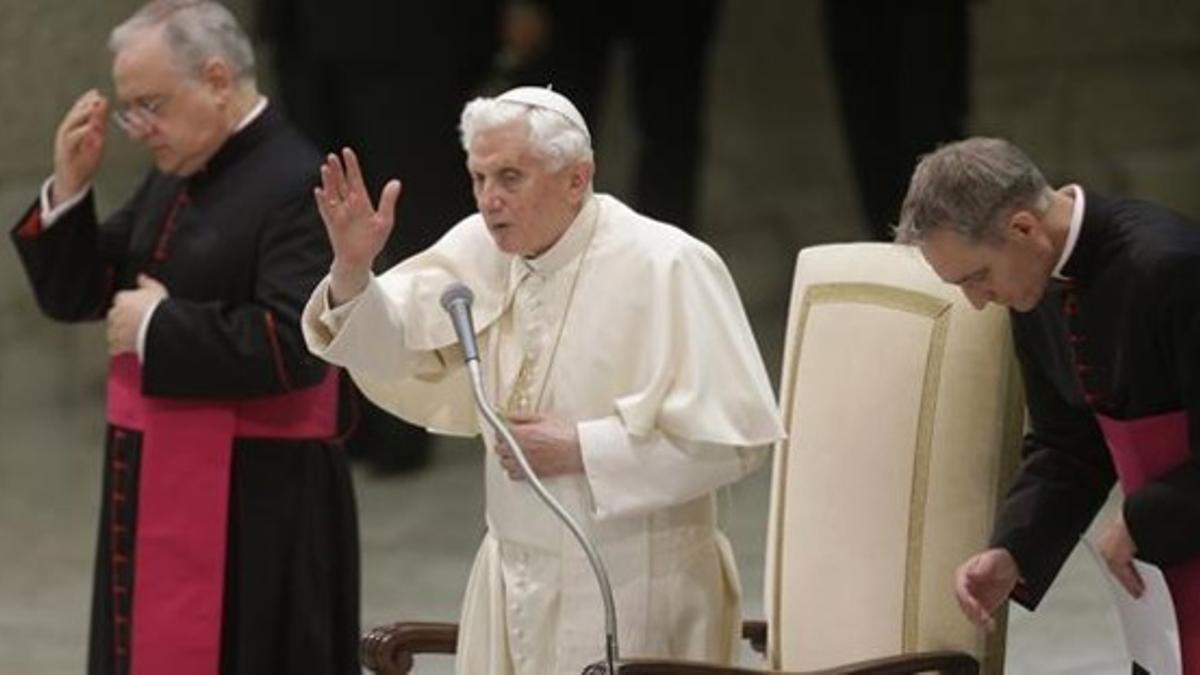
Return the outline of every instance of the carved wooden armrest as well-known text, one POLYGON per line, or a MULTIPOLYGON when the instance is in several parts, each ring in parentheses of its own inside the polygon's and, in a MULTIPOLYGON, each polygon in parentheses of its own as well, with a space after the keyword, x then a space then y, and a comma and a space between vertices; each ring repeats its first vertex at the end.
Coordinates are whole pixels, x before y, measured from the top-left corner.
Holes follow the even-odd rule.
MULTIPOLYGON (((869 660, 826 669, 801 673, 793 672, 751 670, 737 667, 723 666, 693 662, 645 659, 623 660, 619 666, 620 675, 912 675, 916 673, 934 672, 949 675, 978 675, 980 665, 972 656, 961 652, 937 651, 893 656, 869 660)), ((590 666, 584 671, 585 675, 602 675, 607 672, 603 662, 590 666)))
POLYGON ((970 655, 963 652, 953 651, 932 651, 884 657, 812 672, 808 675, 909 675, 917 673, 933 672, 948 675, 978 675, 980 668, 978 661, 970 655))
POLYGON ((457 645, 458 625, 451 623, 423 622, 400 622, 388 625, 376 627, 363 636, 360 645, 361 664, 370 671, 384 675, 405 675, 411 671, 413 664, 413 656, 419 654, 455 654, 457 645))

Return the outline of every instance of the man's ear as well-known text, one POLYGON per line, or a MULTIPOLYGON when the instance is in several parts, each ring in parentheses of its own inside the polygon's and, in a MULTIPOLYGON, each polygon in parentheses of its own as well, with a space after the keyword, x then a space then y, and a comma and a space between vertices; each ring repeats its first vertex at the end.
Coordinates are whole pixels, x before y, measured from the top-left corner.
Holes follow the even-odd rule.
POLYGON ((581 161, 576 163, 568 169, 568 187, 573 198, 581 200, 586 192, 587 188, 591 181, 594 171, 594 167, 593 163, 581 161))
POLYGON ((223 99, 231 96, 236 84, 236 78, 228 63, 221 58, 213 57, 205 62, 201 69, 200 78, 212 91, 223 99))
POLYGON ((1024 209, 1016 209, 1009 217, 1008 223, 1005 230, 1007 235, 1019 237, 1027 237, 1035 235, 1041 232, 1042 226, 1041 219, 1031 211, 1024 209))

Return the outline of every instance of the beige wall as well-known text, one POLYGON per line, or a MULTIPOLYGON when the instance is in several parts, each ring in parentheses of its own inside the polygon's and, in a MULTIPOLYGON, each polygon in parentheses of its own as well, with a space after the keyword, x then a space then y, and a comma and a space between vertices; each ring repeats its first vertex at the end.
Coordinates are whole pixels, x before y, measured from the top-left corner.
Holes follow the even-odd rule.
POLYGON ((1131 0, 1111 1, 1059 0, 1049 3, 1026 0, 976 2, 974 25, 977 35, 973 127, 977 132, 1006 135, 1027 149, 1050 175, 1081 181, 1102 190, 1157 200, 1200 218, 1200 73, 1200 4, 1191 0, 1131 0))

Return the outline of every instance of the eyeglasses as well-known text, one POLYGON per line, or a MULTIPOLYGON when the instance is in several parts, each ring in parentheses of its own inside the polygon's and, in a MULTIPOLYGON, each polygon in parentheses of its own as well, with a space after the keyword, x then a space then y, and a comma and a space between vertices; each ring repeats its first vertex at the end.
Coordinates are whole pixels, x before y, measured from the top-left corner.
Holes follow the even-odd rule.
POLYGON ((162 95, 142 98, 127 106, 113 108, 112 117, 115 123, 130 136, 138 136, 149 132, 160 118, 162 109, 169 99, 169 96, 162 95))

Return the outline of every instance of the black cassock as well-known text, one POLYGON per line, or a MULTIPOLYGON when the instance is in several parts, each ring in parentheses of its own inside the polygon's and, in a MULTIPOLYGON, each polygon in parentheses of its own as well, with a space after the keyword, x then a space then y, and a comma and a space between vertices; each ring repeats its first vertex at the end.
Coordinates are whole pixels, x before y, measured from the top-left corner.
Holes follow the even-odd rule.
MULTIPOLYGON (((299 329, 299 315, 312 289, 328 270, 332 255, 312 196, 321 159, 271 106, 226 142, 204 169, 186 180, 152 171, 128 203, 98 225, 91 195, 44 229, 36 203, 14 230, 13 239, 42 310, 57 321, 103 320, 116 290, 135 287, 139 272, 160 280, 171 295, 156 308, 146 333, 140 393, 149 398, 238 400, 271 396, 315 386, 327 377, 326 365, 308 353, 299 329)), ((232 450, 219 656, 221 673, 358 673, 359 562, 356 511, 347 463, 337 444, 325 441, 235 437, 232 450)), ((89 653, 89 674, 128 673, 130 658, 131 612, 142 436, 137 431, 108 426, 89 653)))
MULTIPOLYGON (((992 543, 1011 550, 1024 577, 1013 598, 1030 607, 1036 606, 1109 493, 1118 473, 1108 447, 1119 434, 1106 436, 1099 419, 1118 427, 1150 424, 1150 436, 1132 437, 1133 456, 1165 440, 1160 429, 1177 428, 1178 461, 1127 492, 1123 515, 1138 549, 1137 557, 1172 571, 1200 564, 1200 225, 1166 209, 1145 202, 1108 199, 1088 193, 1078 241, 1062 272, 1068 281, 1054 280, 1041 302, 1029 313, 1012 312, 1014 338, 1025 381, 1031 428, 1025 439, 1023 463, 998 517, 992 543)), ((1177 604, 1183 599, 1172 585, 1177 604)))

